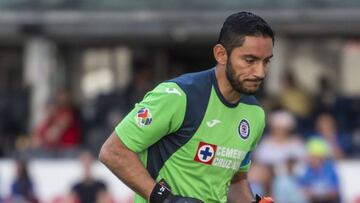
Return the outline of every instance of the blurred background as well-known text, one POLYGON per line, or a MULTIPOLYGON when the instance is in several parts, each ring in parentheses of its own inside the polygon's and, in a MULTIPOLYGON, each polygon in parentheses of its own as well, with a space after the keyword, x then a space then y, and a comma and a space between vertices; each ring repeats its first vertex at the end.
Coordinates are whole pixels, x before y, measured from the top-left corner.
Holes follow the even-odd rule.
POLYGON ((254 192, 275 197, 277 203, 318 202, 337 202, 360 203, 360 177, 356 175, 360 169, 360 0, 248 0, 244 1, 188 0, 101 0, 0 0, 0 202, 55 202, 131 202, 133 193, 95 159, 102 144, 117 124, 148 91, 161 81, 175 77, 183 73, 208 69, 215 65, 212 50, 223 22, 227 16, 235 12, 245 10, 254 12, 270 23, 276 33, 274 56, 268 76, 258 96, 268 115, 268 124, 263 138, 254 154, 254 160, 249 176, 254 192))

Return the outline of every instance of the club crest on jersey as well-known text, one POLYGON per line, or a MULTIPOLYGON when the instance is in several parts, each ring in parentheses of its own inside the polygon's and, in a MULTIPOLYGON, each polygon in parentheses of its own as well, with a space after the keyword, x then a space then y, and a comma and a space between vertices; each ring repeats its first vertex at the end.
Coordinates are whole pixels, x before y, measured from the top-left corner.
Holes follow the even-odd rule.
POLYGON ((211 165, 215 156, 217 148, 217 146, 212 144, 209 144, 204 142, 200 142, 198 147, 197 152, 194 158, 195 161, 206 164, 211 165))
POLYGON ((138 126, 142 127, 150 125, 152 121, 152 116, 149 109, 147 108, 141 108, 137 113, 135 117, 135 119, 137 123, 138 126))
POLYGON ((241 138, 246 139, 247 139, 250 133, 250 129, 249 122, 247 120, 243 119, 242 119, 239 124, 238 128, 238 132, 241 138))

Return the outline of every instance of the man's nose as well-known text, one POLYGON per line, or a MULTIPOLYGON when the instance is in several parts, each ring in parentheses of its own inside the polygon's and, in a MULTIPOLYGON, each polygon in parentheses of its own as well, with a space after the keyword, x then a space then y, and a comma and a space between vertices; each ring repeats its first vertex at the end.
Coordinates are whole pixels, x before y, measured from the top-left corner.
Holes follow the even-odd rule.
POLYGON ((260 63, 259 62, 254 70, 253 74, 258 78, 264 78, 266 74, 267 65, 261 62, 260 63))

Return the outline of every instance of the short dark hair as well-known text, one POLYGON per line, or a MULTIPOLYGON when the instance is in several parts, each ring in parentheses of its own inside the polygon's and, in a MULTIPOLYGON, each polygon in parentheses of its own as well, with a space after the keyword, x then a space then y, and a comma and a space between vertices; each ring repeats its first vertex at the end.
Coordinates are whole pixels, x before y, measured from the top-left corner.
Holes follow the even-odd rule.
POLYGON ((225 21, 221 29, 218 41, 218 43, 224 46, 229 55, 233 49, 243 44, 245 36, 261 36, 270 37, 274 44, 274 33, 272 29, 266 21, 261 17, 250 12, 239 12, 229 16, 225 21))

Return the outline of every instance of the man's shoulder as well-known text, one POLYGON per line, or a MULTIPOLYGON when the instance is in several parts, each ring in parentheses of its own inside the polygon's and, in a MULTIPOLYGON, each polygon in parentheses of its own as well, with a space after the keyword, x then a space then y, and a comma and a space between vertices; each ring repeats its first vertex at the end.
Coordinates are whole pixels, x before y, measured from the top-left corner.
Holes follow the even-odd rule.
POLYGON ((169 80, 164 82, 172 82, 177 84, 183 91, 187 93, 192 92, 202 91, 206 88, 207 88, 211 87, 212 83, 212 78, 214 73, 214 69, 209 69, 203 71, 190 73, 184 74, 178 77, 169 80))
POLYGON ((210 69, 206 70, 198 72, 187 73, 179 76, 175 78, 171 79, 165 82, 172 82, 176 83, 181 86, 195 86, 208 83, 211 83, 211 77, 213 73, 214 70, 213 69, 210 69))
POLYGON ((194 132, 198 127, 201 123, 205 114, 208 104, 211 93, 212 86, 213 82, 214 73, 214 69, 211 69, 203 71, 194 73, 190 73, 182 75, 176 78, 172 79, 167 82, 175 84, 183 91, 186 96, 186 106, 185 115, 183 121, 182 126, 187 126, 183 133, 184 134, 189 134, 189 136, 192 136, 194 132))

